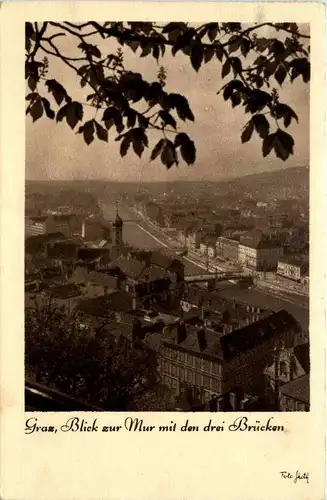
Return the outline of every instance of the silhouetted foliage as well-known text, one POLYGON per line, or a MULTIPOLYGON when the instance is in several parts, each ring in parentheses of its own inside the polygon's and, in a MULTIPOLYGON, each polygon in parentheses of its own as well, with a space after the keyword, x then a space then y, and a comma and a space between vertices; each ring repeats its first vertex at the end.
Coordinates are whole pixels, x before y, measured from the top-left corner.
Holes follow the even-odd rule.
POLYGON ((144 342, 138 343, 138 347, 134 348, 129 340, 122 335, 113 335, 105 327, 110 318, 98 327, 86 327, 78 314, 69 314, 62 308, 58 307, 51 301, 41 304, 36 300, 34 309, 27 308, 25 314, 25 372, 28 379, 55 389, 106 410, 123 410, 138 407, 139 401, 143 401, 143 410, 162 409, 164 404, 160 387, 160 378, 157 372, 157 358, 155 352, 149 349, 144 342), (156 398, 156 391, 161 395, 156 398))
POLYGON ((305 43, 309 36, 300 32, 298 25, 294 23, 261 23, 249 27, 238 23, 210 23, 195 27, 183 22, 172 22, 162 26, 151 22, 110 22, 100 23, 92 21, 83 24, 63 22, 26 23, 26 55, 25 72, 28 88, 26 113, 31 115, 33 123, 44 116, 57 121, 65 121, 71 129, 82 135, 85 143, 89 145, 96 139, 107 142, 111 128, 116 129, 117 134, 115 140, 120 143, 120 153, 122 157, 132 150, 140 157, 149 146, 148 131, 154 129, 163 135, 151 149, 150 160, 160 157, 162 163, 168 168, 179 163, 180 157, 190 166, 196 159, 196 146, 187 134, 179 131, 181 122, 194 121, 195 117, 185 96, 166 91, 166 70, 160 63, 166 51, 170 50, 172 55, 182 53, 196 72, 210 62, 220 66, 221 76, 228 81, 217 91, 233 107, 242 106, 249 119, 241 134, 242 143, 249 142, 254 132, 261 138, 263 157, 274 151, 277 157, 285 161, 293 154, 294 140, 284 129, 289 127, 293 120, 298 121, 297 113, 285 103, 282 103, 274 84, 281 86, 300 78, 307 84, 310 78, 309 46, 305 43), (81 86, 91 91, 81 103, 68 93, 63 82, 47 78, 50 61, 57 57, 75 74, 81 86), (140 57, 152 57, 159 63, 157 81, 146 81, 142 74, 129 71, 125 65, 122 47, 128 47, 140 57), (73 56, 60 48, 60 39, 63 35, 77 42, 78 55, 73 56), (115 53, 102 53, 108 39, 114 38, 120 46, 115 53), (85 106, 92 106, 95 110, 94 118, 83 122, 85 106), (53 111, 51 102, 43 94, 47 91, 54 99, 57 109, 53 111), (261 36, 264 27, 269 27, 272 35, 268 38, 261 36))

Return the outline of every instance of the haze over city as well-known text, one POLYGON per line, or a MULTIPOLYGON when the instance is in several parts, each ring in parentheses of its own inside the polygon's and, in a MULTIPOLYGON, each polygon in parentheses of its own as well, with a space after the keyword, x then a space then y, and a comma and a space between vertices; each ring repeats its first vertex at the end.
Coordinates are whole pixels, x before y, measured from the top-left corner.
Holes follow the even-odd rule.
MULTIPOLYGON (((217 93, 223 83, 216 65, 211 62, 203 66, 197 74, 182 54, 178 53, 173 58, 170 53, 166 53, 161 62, 167 69, 167 91, 184 94, 188 99, 195 118, 194 123, 188 122, 182 124, 181 131, 186 131, 195 142, 197 150, 197 160, 193 166, 187 167, 184 163, 167 171, 158 159, 150 163, 149 159, 151 149, 145 151, 141 159, 131 152, 122 159, 119 154, 119 143, 115 142, 116 131, 109 131, 109 142, 94 141, 91 145, 87 146, 80 135, 70 131, 67 124, 44 119, 33 124, 30 116, 26 123, 26 178, 35 180, 68 179, 105 179, 119 181, 132 181, 219 180, 255 173, 297 166, 309 166, 309 86, 298 79, 292 84, 288 83, 279 90, 282 101, 287 102, 295 111, 299 118, 299 123, 293 122, 287 131, 293 135, 295 143, 294 155, 285 163, 273 156, 262 157, 261 142, 257 137, 253 137, 250 142, 242 145, 240 135, 248 119, 243 107, 234 108, 217 93)), ((75 97, 85 99, 85 95, 73 73, 59 59, 51 60, 48 78, 58 78, 75 97)), ((130 70, 140 72, 151 81, 156 79, 159 66, 154 59, 149 57, 141 58, 126 47, 124 53, 124 61, 130 70)), ((153 147, 160 137, 160 132, 149 133, 149 144, 153 147)), ((70 50, 75 56, 74 47, 70 47, 71 41, 68 37, 63 43, 60 38, 60 47, 70 50)), ((115 41, 107 41, 108 51, 116 49, 115 41)))

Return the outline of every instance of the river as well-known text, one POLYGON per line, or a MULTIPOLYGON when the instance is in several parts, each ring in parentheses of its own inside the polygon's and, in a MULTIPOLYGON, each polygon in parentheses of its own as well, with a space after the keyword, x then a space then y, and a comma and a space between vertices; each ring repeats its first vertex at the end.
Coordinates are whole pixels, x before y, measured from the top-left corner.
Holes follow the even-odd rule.
MULTIPOLYGON (((233 284, 229 283, 221 283, 218 288, 220 295, 225 298, 234 299, 247 303, 274 310, 278 310, 285 309, 297 319, 301 325, 303 329, 307 330, 309 323, 309 300, 305 297, 287 294, 276 296, 258 289, 250 289, 248 290, 237 284, 233 284)), ((119 207, 119 215, 124 220, 123 233, 123 238, 125 242, 136 247, 149 250, 160 249, 165 249, 166 241, 162 238, 163 245, 159 240, 160 234, 158 230, 153 231, 150 226, 143 222, 140 216, 126 206, 119 207), (150 234, 155 232, 155 237, 150 234), (142 227, 140 226, 140 222, 142 222, 142 227)), ((116 208, 114 204, 106 203, 100 203, 104 217, 110 221, 114 221, 116 214, 116 208)), ((183 258, 185 266, 186 275, 202 273, 204 269, 189 261, 183 258)))

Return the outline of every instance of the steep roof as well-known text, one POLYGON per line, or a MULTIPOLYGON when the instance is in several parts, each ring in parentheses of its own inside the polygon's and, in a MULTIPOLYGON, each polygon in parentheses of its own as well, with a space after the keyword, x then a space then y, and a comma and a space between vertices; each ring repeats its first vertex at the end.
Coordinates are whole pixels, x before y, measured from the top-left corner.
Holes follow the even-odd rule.
POLYGON ((119 268, 122 273, 128 277, 137 280, 146 268, 147 264, 143 261, 126 257, 126 256, 121 255, 111 263, 107 266, 112 269, 119 268))
POLYGON ((108 313, 114 311, 118 311, 127 312, 131 310, 133 306, 133 302, 132 295, 127 292, 119 290, 106 295, 105 295, 91 299, 84 299, 79 302, 76 309, 81 312, 88 315, 98 317, 106 317, 108 313))
POLYGON ((255 235, 252 235, 241 237, 240 244, 247 247, 256 249, 273 248, 279 248, 281 243, 276 240, 268 238, 263 238, 262 235, 258 234, 253 234, 255 235))
POLYGON ((109 250, 106 248, 97 248, 83 247, 78 249, 77 254, 77 258, 83 260, 88 260, 90 261, 109 255, 109 250))
POLYGON ((294 352, 295 356, 301 365, 304 371, 308 374, 310 371, 310 352, 309 343, 303 343, 305 344, 300 344, 295 346, 294 348, 294 352))
POLYGON ((211 357, 213 356, 222 359, 222 354, 219 341, 222 333, 211 330, 198 327, 188 323, 178 323, 166 326, 163 331, 162 340, 180 347, 198 354, 206 354, 211 357), (186 337, 180 342, 178 342, 178 329, 182 327, 186 329, 186 337), (201 345, 198 334, 201 330, 205 339, 205 344, 201 345))
POLYGON ((280 391, 285 396, 295 399, 309 405, 310 397, 310 385, 309 376, 310 375, 306 374, 291 381, 281 386, 280 391))
POLYGON ((291 330, 295 332, 301 331, 300 326, 293 316, 283 309, 257 322, 228 334, 222 340, 222 346, 226 359, 230 359, 237 355, 238 353, 247 351, 263 343, 291 330))
POLYGON ((77 255, 78 245, 74 243, 62 241, 53 242, 47 243, 47 257, 50 259, 74 259, 77 255))
POLYGON ((167 276, 165 270, 164 270, 153 265, 150 265, 143 270, 139 276, 139 280, 155 281, 166 278, 167 276))

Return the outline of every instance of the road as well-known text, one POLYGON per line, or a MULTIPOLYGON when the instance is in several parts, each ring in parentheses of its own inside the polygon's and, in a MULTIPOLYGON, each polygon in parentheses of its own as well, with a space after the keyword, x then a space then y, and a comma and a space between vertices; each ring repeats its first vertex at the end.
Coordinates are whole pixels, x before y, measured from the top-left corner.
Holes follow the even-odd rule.
MULTIPOLYGON (((285 309, 294 316, 305 330, 308 330, 309 318, 309 298, 285 293, 276 295, 268 292, 256 289, 245 289, 240 285, 227 282, 218 284, 218 293, 223 297, 236 300, 274 310, 285 309)), ((138 222, 125 222, 123 228, 123 237, 125 242, 140 248, 151 250, 158 249, 166 249, 169 244, 168 240, 163 238, 161 233, 142 220, 140 216, 134 211, 125 206, 119 207, 119 214, 123 220, 135 220, 138 222)), ((187 275, 194 274, 201 274, 205 269, 205 265, 198 263, 192 258, 183 258, 185 266, 185 271, 187 275)), ((105 218, 111 221, 115 219, 116 213, 116 209, 114 205, 109 203, 101 203, 101 207, 105 218)))

